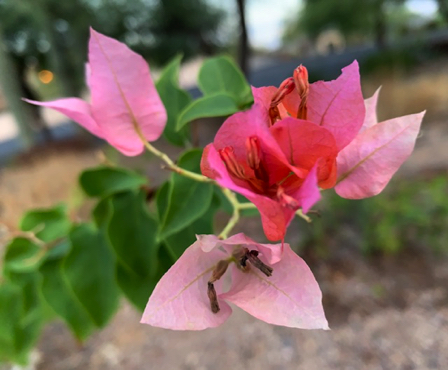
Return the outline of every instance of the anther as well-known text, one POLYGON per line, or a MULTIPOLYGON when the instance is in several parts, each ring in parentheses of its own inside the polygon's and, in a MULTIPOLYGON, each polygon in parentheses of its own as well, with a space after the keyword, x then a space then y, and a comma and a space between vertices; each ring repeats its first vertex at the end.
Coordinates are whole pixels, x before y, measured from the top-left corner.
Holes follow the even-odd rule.
POLYGON ((245 179, 246 177, 244 170, 244 168, 239 164, 234 152, 233 148, 229 146, 219 150, 219 153, 226 166, 228 171, 233 175, 238 178, 245 179))

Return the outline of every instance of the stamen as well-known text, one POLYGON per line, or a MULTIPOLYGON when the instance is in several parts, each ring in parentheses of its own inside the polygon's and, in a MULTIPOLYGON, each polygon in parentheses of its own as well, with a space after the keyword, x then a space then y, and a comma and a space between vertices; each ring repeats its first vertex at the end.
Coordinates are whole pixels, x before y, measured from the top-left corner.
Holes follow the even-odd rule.
POLYGON ((213 271, 212 276, 208 282, 207 294, 210 301, 210 306, 213 313, 216 313, 220 311, 220 309, 215 288, 213 283, 218 280, 223 276, 227 269, 230 262, 229 260, 220 260, 213 271))
POLYGON ((221 310, 220 309, 217 297, 216 291, 214 287, 214 284, 210 282, 208 282, 208 287, 207 294, 210 301, 210 303, 211 311, 216 314, 217 313, 221 310))
POLYGON ((255 250, 250 251, 246 248, 246 253, 240 263, 243 265, 243 259, 244 261, 244 266, 246 265, 246 261, 249 261, 252 265, 258 269, 268 277, 272 276, 273 268, 263 263, 258 257, 259 252, 255 250))
POLYGON ((219 150, 219 153, 226 166, 228 171, 233 175, 238 178, 243 179, 247 178, 246 177, 244 169, 241 164, 239 164, 234 152, 233 148, 230 146, 219 150))
POLYGON ((269 113, 270 125, 270 126, 274 125, 277 121, 281 120, 281 117, 278 109, 277 106, 273 106, 275 107, 270 107, 268 113, 269 113))
POLYGON ((277 197, 279 201, 282 206, 290 209, 296 211, 300 206, 300 205, 298 201, 292 197, 286 194, 283 187, 279 186, 277 190, 277 197))
POLYGON ((257 137, 253 136, 247 138, 245 143, 247 156, 247 162, 250 168, 254 170, 258 169, 260 165, 261 148, 260 147, 259 142, 257 137))
POLYGON ((213 271, 212 276, 212 278, 208 281, 212 283, 213 283, 218 280, 223 276, 227 269, 230 262, 227 260, 221 260, 221 262, 220 260, 213 271))

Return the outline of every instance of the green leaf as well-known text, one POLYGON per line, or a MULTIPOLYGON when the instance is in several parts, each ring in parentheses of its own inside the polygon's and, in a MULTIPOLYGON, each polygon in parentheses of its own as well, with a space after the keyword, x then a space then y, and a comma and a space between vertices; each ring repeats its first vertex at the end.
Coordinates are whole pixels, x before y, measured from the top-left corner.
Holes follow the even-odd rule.
POLYGON ((89 169, 82 172, 79 179, 80 185, 87 195, 91 197, 104 197, 121 191, 138 189, 147 183, 147 179, 141 175, 123 168, 102 166, 90 169, 89 169))
POLYGON ((22 296, 21 289, 16 285, 9 283, 4 283, 0 285, 0 361, 10 361, 14 359, 16 352, 16 347, 15 342, 17 323, 21 320, 22 304, 22 296))
POLYGON ((46 242, 52 241, 59 238, 66 236, 71 226, 71 223, 67 215, 66 205, 61 204, 52 208, 44 209, 36 209, 26 212, 20 223, 20 229, 23 231, 33 231, 38 238, 46 242))
POLYGON ((71 242, 72 248, 65 260, 63 264, 63 270, 68 282, 77 298, 87 311, 97 326, 102 327, 106 324, 116 310, 118 305, 119 291, 115 279, 115 259, 112 252, 108 247, 107 242, 102 233, 89 224, 82 224, 72 229, 69 236, 71 242))
POLYGON ((35 318, 42 316, 41 305, 41 298, 39 293, 41 278, 37 272, 25 273, 20 273, 9 271, 6 276, 9 281, 21 288, 22 295, 23 309, 20 323, 25 325, 30 322, 34 321, 35 318))
POLYGON ((117 281, 120 288, 127 298, 138 310, 143 311, 151 293, 158 281, 153 277, 149 276, 143 277, 137 275, 128 269, 123 265, 121 263, 117 263, 116 270, 117 281))
POLYGON ((156 201, 157 214, 159 223, 162 223, 163 221, 164 216, 168 207, 168 202, 171 184, 170 185, 170 181, 165 181, 158 189, 155 197, 156 201))
POLYGON ((23 273, 37 270, 44 256, 43 249, 28 239, 21 237, 16 237, 7 245, 4 260, 4 269, 8 271, 22 272, 23 273))
POLYGON ((79 340, 83 341, 93 332, 94 324, 86 310, 75 295, 62 272, 62 259, 47 260, 39 269, 42 276, 42 284, 41 289, 43 297, 49 305, 67 324, 79 340))
POLYGON ((186 249, 196 241, 196 235, 205 234, 213 234, 214 230, 214 216, 220 205, 220 201, 216 195, 213 195, 212 201, 206 213, 185 228, 164 239, 164 245, 167 249, 168 252, 172 257, 175 262, 183 254, 186 249))
POLYGON ((174 145, 183 146, 188 139, 189 135, 188 125, 179 131, 176 130, 177 118, 179 114, 192 100, 191 96, 184 90, 179 87, 178 82, 179 68, 182 57, 179 55, 172 60, 164 69, 159 79, 156 84, 156 88, 166 109, 168 117, 166 125, 163 134, 166 139, 174 145))
MULTIPOLYGON (((163 221, 160 225, 159 236, 162 240, 176 232, 181 230, 202 216, 208 209, 212 200, 213 190, 213 185, 209 183, 204 183, 198 182, 175 173, 171 177, 168 198, 164 212, 163 221)), ((194 149, 184 153, 180 158, 178 163, 180 167, 195 172, 200 172, 200 161, 202 154, 202 150, 194 149)), ((158 199, 158 206, 162 205, 162 200, 158 199)))
POLYGON ((95 207, 92 212, 92 217, 98 229, 103 230, 107 233, 107 230, 112 213, 112 208, 111 197, 107 197, 100 200, 95 207))
POLYGON ((26 364, 28 360, 29 351, 33 348, 41 332, 43 321, 44 313, 42 308, 42 304, 40 292, 40 286, 41 278, 39 274, 35 272, 27 273, 20 273, 9 271, 6 276, 11 283, 18 287, 21 295, 20 302, 20 306, 16 307, 19 317, 15 319, 13 336, 14 348, 14 356, 9 360, 21 364, 26 364))
POLYGON ((224 93, 217 93, 217 94, 205 96, 195 100, 184 108, 178 117, 177 124, 177 131, 184 127, 187 123, 199 118, 227 116, 237 112, 239 109, 234 99, 231 95, 224 93))
POLYGON ((139 276, 119 263, 117 265, 117 282, 123 292, 129 300, 138 310, 143 311, 146 305, 150 295, 160 279, 175 261, 167 252, 165 248, 163 247, 159 249, 157 258, 159 262, 157 271, 155 276, 148 276, 143 278, 139 276))
POLYGON ((21 322, 16 329, 15 338, 16 355, 14 361, 15 362, 24 365, 28 363, 30 351, 34 348, 40 336, 42 330, 43 324, 43 316, 40 314, 32 317, 26 321, 21 321, 21 322))
POLYGON ((225 93, 233 97, 238 106, 243 106, 253 101, 251 89, 242 72, 232 59, 226 56, 219 56, 206 60, 203 64, 199 72, 198 81, 199 86, 204 95, 211 95, 219 93, 225 93))
POLYGON ((152 276, 156 273, 157 267, 157 254, 159 246, 156 241, 157 229, 157 223, 149 213, 146 204, 144 191, 137 192, 128 192, 114 195, 111 200, 112 214, 107 231, 110 244, 111 244, 120 263, 136 274, 143 277, 152 276))

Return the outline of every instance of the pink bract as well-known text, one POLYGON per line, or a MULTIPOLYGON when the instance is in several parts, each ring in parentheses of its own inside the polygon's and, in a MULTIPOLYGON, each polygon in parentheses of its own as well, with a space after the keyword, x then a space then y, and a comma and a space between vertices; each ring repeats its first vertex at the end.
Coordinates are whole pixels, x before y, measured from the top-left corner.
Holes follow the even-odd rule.
POLYGON ((150 297, 142 318, 141 322, 154 326, 176 330, 201 330, 222 324, 230 315, 232 311, 227 302, 232 303, 259 319, 272 324, 305 329, 328 329, 321 301, 322 295, 314 276, 304 261, 291 250, 288 244, 284 244, 283 251, 281 244, 259 244, 242 234, 237 234, 225 240, 219 240, 215 235, 200 235, 195 243, 190 246, 159 282, 150 297), (223 277, 215 283, 217 296, 220 308, 218 313, 212 313, 207 292, 207 284, 218 262, 231 258, 233 253, 241 248, 246 248, 259 252, 259 259, 273 268, 272 276, 266 276, 252 266, 244 273, 232 262, 223 277), (228 276, 232 277, 230 289, 225 293, 220 281, 228 276))
POLYGON ((95 135, 104 139, 125 155, 132 156, 139 155, 143 151, 144 146, 138 132, 148 141, 154 141, 158 139, 164 130, 167 118, 166 111, 157 92, 147 64, 143 58, 129 49, 126 45, 92 30, 89 45, 89 62, 86 66, 86 81, 91 93, 91 103, 89 104, 77 98, 69 98, 46 102, 40 102, 25 100, 30 103, 54 109, 64 114, 95 135))
POLYGON ((295 211, 300 208, 305 212, 320 198, 319 188, 330 188, 335 185, 337 173, 336 159, 338 152, 355 137, 363 123, 365 111, 359 80, 358 64, 355 62, 342 70, 342 74, 338 79, 330 82, 318 82, 308 87, 306 68, 300 67, 294 77, 301 90, 294 89, 293 78, 285 80, 279 88, 271 87, 253 88, 254 104, 248 111, 235 114, 226 120, 216 135, 213 143, 204 152, 202 163, 203 174, 214 179, 222 186, 227 187, 243 195, 255 204, 260 212, 265 233, 268 239, 273 241, 284 238, 287 227, 294 216, 295 211), (304 107, 302 98, 308 101, 304 107), (254 156, 259 160, 254 162, 254 156))
POLYGON ((340 152, 337 158, 338 170, 338 181, 335 187, 336 193, 342 197, 352 199, 360 199, 376 195, 383 190, 394 174, 413 151, 423 117, 425 112, 395 118, 378 123, 376 115, 376 106, 379 92, 379 88, 372 97, 366 100, 366 108, 367 112, 364 124, 361 131, 351 143, 340 152))

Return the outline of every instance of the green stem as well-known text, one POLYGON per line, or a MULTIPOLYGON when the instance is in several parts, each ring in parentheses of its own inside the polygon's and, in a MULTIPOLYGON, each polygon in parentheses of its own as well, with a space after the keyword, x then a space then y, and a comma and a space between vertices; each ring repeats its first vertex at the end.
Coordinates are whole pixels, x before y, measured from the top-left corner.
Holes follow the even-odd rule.
MULTIPOLYGON (((184 169, 178 166, 164 153, 160 151, 150 144, 145 138, 137 124, 136 127, 137 133, 147 150, 163 161, 166 165, 166 168, 190 179, 200 182, 209 182, 219 186, 214 180, 204 176, 184 169)), ((220 187, 223 193, 232 205, 233 213, 227 224, 223 230, 219 235, 219 238, 226 239, 231 231, 240 219, 240 210, 256 208, 254 204, 248 202, 242 203, 238 202, 235 193, 226 188, 220 187)))
POLYGON ((148 151, 163 161, 168 169, 181 175, 199 182, 214 182, 214 180, 199 174, 183 169, 175 164, 166 154, 160 151, 150 144, 145 138, 139 126, 136 124, 136 131, 142 142, 148 151))
POLYGON ((306 221, 307 223, 311 223, 312 221, 312 219, 308 216, 303 213, 302 209, 299 209, 296 213, 296 215, 300 217, 306 221))
POLYGON ((237 199, 235 193, 231 192, 230 190, 225 188, 221 188, 221 189, 223 193, 227 198, 231 204, 233 208, 233 213, 227 224, 220 234, 219 234, 218 238, 223 239, 227 239, 228 235, 230 232, 232 230, 239 220, 240 216, 240 204, 237 199))

